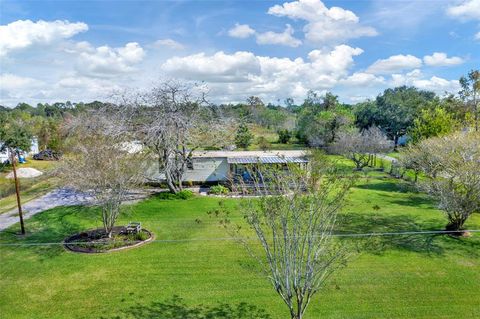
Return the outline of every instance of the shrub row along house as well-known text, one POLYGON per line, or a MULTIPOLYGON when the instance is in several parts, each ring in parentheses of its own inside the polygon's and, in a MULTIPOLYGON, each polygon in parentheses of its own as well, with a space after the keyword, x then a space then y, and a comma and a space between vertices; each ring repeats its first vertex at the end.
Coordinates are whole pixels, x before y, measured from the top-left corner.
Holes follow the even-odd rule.
MULTIPOLYGON (((306 151, 300 150, 272 150, 270 151, 198 151, 194 152, 191 159, 188 164, 188 169, 185 175, 185 181, 195 183, 215 183, 224 182, 241 179, 245 181, 249 179, 248 166, 253 164, 274 165, 278 167, 285 167, 292 164, 298 165, 305 169, 309 162, 306 151)), ((149 169, 149 177, 154 180, 162 180, 164 177, 159 173, 158 166, 154 165, 149 169)))

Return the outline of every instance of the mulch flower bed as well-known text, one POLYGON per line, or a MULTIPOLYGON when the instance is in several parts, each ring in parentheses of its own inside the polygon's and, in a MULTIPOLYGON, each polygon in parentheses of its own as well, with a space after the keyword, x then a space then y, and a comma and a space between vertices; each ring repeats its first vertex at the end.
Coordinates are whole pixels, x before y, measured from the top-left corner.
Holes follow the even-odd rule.
POLYGON ((154 235, 149 231, 145 229, 141 229, 138 233, 132 234, 127 234, 125 230, 125 226, 117 226, 113 229, 111 238, 110 239, 102 228, 89 230, 67 237, 64 241, 64 247, 70 251, 84 253, 101 253, 120 250, 141 245, 152 240, 154 235))

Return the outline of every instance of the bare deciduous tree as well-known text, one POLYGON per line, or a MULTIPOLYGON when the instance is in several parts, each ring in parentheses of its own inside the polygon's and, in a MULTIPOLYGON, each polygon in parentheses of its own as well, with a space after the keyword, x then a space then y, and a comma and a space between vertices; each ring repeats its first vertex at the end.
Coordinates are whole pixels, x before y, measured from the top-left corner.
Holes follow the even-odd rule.
POLYGON ((182 183, 187 167, 188 162, 191 158, 192 152, 200 146, 214 145, 219 139, 219 131, 220 121, 215 121, 216 115, 205 99, 206 90, 204 86, 173 81, 163 82, 146 93, 138 93, 124 100, 121 104, 130 110, 130 129, 140 141, 149 148, 156 157, 158 165, 159 173, 163 174, 168 187, 173 194, 183 189, 182 183))
POLYGON ((339 134, 331 149, 334 153, 342 155, 352 160, 355 164, 357 170, 361 170, 365 167, 372 164, 372 159, 375 154, 386 152, 393 148, 393 144, 379 128, 373 126, 362 132, 357 131, 343 132, 339 134))
POLYGON ((125 134, 126 130, 122 128, 123 124, 115 110, 101 109, 74 118, 68 124, 68 139, 69 153, 64 158, 58 171, 61 178, 66 186, 91 195, 95 199, 95 204, 101 207, 103 227, 106 235, 111 238, 113 228, 120 214, 120 205, 127 197, 129 191, 143 181, 143 176, 145 168, 143 164, 143 153, 131 147, 131 137, 125 134))
POLYGON ((311 163, 317 169, 308 171, 292 165, 282 169, 270 169, 260 165, 253 167, 250 174, 252 178, 251 185, 240 185, 240 187, 253 187, 259 198, 245 199, 241 207, 250 230, 256 234, 256 242, 261 244, 262 249, 252 244, 240 226, 231 224, 227 218, 222 223, 236 238, 240 240, 259 263, 262 269, 271 282, 274 289, 288 307, 291 318, 296 319, 302 318, 313 296, 320 291, 331 274, 346 263, 347 251, 331 236, 336 220, 337 212, 342 205, 346 194, 353 181, 353 177, 339 177, 333 167, 323 159, 322 163, 311 163))
POLYGON ((475 132, 456 133, 448 136, 428 139, 423 141, 409 151, 408 156, 416 157, 416 165, 426 174, 427 178, 420 186, 438 200, 440 208, 445 212, 448 219, 446 230, 457 231, 462 230, 464 224, 470 215, 480 211, 480 135, 475 132))

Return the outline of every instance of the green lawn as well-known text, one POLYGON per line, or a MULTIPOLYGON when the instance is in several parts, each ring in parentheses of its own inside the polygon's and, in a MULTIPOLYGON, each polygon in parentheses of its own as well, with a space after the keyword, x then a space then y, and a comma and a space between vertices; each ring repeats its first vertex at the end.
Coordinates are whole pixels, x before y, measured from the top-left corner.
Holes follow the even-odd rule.
MULTIPOLYGON (((259 318, 262 310, 269 314, 270 318, 283 319, 288 317, 286 309, 266 279, 256 272, 256 267, 241 247, 232 241, 206 240, 228 236, 205 212, 217 206, 218 198, 196 197, 188 200, 164 200, 152 198, 131 206, 128 215, 122 218, 121 224, 135 219, 154 232, 159 240, 191 240, 175 242, 154 242, 135 249, 105 254, 87 255, 70 253, 57 246, 0 246, 0 313, 2 318, 237 318, 259 318), (193 313, 215 316, 201 317, 193 313), (247 305, 236 306, 244 301, 247 305)), ((345 239, 348 243, 358 244, 362 252, 353 257, 347 267, 334 275, 325 288, 313 301, 305 318, 480 318, 480 235, 476 234, 469 238, 455 239, 444 236, 402 236, 373 238, 369 240, 345 239)), ((354 188, 343 211, 337 231, 345 233, 442 229, 445 223, 444 217, 426 197, 411 190, 408 185, 374 172, 354 188)), ((95 208, 56 208, 36 216, 25 224, 30 235, 24 239, 17 239, 13 233, 18 225, 0 234, 0 243, 20 243, 59 242, 66 236, 80 230, 100 226, 95 208)), ((480 229, 480 215, 470 219, 467 226, 472 229, 480 229)), ((230 200, 226 202, 235 212, 236 200, 230 200)), ((240 219, 237 212, 233 218, 240 219)))

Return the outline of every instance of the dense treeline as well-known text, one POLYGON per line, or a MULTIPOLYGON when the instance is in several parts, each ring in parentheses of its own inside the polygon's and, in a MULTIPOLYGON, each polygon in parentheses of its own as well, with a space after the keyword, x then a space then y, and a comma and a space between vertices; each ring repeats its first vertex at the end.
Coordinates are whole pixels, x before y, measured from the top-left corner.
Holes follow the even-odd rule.
MULTIPOLYGON (((240 129, 245 131, 246 127, 258 126, 278 134, 278 143, 287 144, 295 138, 298 143, 311 147, 328 148, 342 134, 354 131, 362 132, 372 127, 377 127, 393 141, 396 148, 400 142, 404 143, 406 138, 416 143, 425 138, 443 135, 459 129, 478 128, 478 97, 480 89, 479 71, 472 71, 460 80, 462 88, 458 95, 451 95, 440 97, 433 92, 405 86, 387 89, 374 99, 352 105, 339 102, 338 97, 330 92, 323 95, 313 91, 309 91, 303 102, 297 104, 291 97, 282 102, 265 104, 259 97, 249 96, 244 103, 213 105, 223 117, 232 119, 240 129)), ((62 124, 71 117, 92 109, 101 109, 106 103, 96 101, 89 103, 73 103, 68 101, 51 104, 39 104, 35 107, 22 102, 12 109, 0 106, 0 115, 19 118, 29 125, 33 135, 37 136, 41 149, 62 150, 62 124)), ((253 135, 244 133, 241 147, 246 149, 253 139, 253 135)), ((268 144, 263 137, 259 136, 259 144, 268 144)))
POLYGON ((68 119, 84 112, 90 109, 98 109, 104 106, 105 103, 97 101, 89 103, 73 103, 68 101, 64 103, 60 102, 51 104, 45 103, 46 104, 39 103, 34 107, 26 103, 20 103, 14 108, 8 108, 0 105, 0 118, 5 119, 11 119, 21 121, 30 134, 37 137, 40 149, 50 149, 58 151, 62 150, 63 137, 62 126, 68 119))

